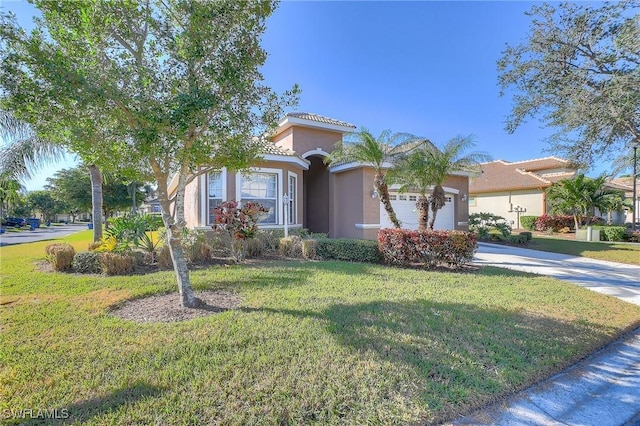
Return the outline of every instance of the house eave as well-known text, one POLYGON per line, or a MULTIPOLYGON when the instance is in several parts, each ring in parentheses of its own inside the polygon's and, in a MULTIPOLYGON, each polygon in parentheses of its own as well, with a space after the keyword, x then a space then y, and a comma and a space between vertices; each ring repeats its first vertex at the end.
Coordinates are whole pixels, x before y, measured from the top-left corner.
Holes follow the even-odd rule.
POLYGON ((293 126, 307 127, 312 128, 317 128, 321 129, 335 131, 343 134, 352 133, 356 130, 351 127, 327 123, 324 123, 316 121, 287 116, 279 123, 277 128, 276 133, 280 133, 284 131, 293 126))

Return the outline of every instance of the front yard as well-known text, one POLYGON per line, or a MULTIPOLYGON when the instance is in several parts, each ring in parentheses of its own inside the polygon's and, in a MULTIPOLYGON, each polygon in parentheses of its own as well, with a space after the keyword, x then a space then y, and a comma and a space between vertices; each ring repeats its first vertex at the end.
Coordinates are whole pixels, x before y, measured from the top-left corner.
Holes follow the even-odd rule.
MULTIPOLYGON (((467 273, 433 272, 345 262, 255 261, 239 266, 216 266, 191 272, 195 290, 228 290, 243 299, 240 308, 185 322, 140 324, 112 316, 111 309, 127 299, 175 291, 173 272, 159 272, 143 276, 111 277, 44 272, 38 263, 48 242, 2 247, 2 332, 0 336, 0 411, 8 422, 20 423, 19 410, 56 410, 74 421, 95 424, 269 424, 278 423, 383 424, 430 423, 446 420, 492 401, 561 370, 630 329, 640 325, 640 307, 552 279, 493 268, 467 273)), ((67 238, 77 249, 86 250, 88 231, 67 238)))
POLYGON ((574 234, 569 234, 568 236, 560 237, 535 236, 527 247, 532 249, 580 256, 596 259, 629 264, 640 265, 640 243, 594 242, 577 241, 567 238, 575 238, 574 234))

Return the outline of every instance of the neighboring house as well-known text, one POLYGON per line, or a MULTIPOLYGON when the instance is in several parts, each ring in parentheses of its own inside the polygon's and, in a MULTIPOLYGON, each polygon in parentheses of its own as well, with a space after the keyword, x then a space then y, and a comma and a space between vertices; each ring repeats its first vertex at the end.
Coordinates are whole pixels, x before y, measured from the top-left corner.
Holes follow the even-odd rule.
POLYGON ((572 168, 569 161, 552 156, 544 158, 515 162, 510 162, 499 160, 481 164, 482 174, 469 180, 469 214, 484 212, 492 213, 503 217, 512 222, 514 228, 519 228, 519 216, 524 215, 540 216, 547 213, 546 189, 559 180, 571 178, 575 175, 576 169, 572 168))
MULTIPOLYGON (((189 227, 198 228, 210 227, 214 222, 213 209, 223 201, 256 201, 270 209, 268 214, 261 217, 260 228, 283 228, 285 209, 290 227, 305 227, 311 232, 325 233, 332 237, 375 239, 379 228, 391 226, 377 195, 373 189, 373 169, 362 164, 348 163, 329 167, 323 161, 344 135, 355 131, 355 126, 345 122, 309 113, 289 113, 279 124, 271 140, 264 143, 262 158, 245 174, 225 169, 200 176, 187 186, 185 198, 185 218, 189 227), (282 203, 287 195, 287 204, 282 203)), ((443 185, 447 196, 447 204, 438 214, 435 228, 468 230, 468 205, 465 201, 468 193, 468 176, 463 174, 449 177, 443 185)), ((417 228, 417 213, 415 207, 416 193, 399 194, 393 187, 391 193, 392 202, 400 219, 406 228, 417 228)))
POLYGON ((160 204, 156 196, 155 198, 151 198, 146 200, 142 203, 138 209, 139 214, 161 214, 161 209, 160 204))
MULTIPOLYGON (((607 183, 608 186, 625 192, 625 198, 631 201, 630 205, 633 205, 633 178, 630 176, 625 176, 612 179, 607 183)), ((624 216, 621 221, 625 223, 632 223, 634 219, 633 211, 629 209, 625 209, 624 216)), ((638 212, 640 211, 640 182, 637 182, 636 187, 636 191, 637 193, 635 198, 636 208, 636 212, 638 212)), ((636 213, 635 218, 635 222, 640 222, 640 215, 636 213)))

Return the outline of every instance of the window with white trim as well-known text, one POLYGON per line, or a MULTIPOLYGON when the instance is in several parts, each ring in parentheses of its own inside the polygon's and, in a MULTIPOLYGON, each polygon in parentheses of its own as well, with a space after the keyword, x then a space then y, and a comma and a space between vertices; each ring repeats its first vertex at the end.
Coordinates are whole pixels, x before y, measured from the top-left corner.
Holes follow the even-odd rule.
POLYGON ((277 204, 278 173, 255 172, 248 175, 242 175, 240 181, 240 200, 243 204, 249 201, 258 203, 269 210, 267 214, 262 215, 257 223, 266 224, 277 224, 277 204))
POLYGON ((288 180, 288 196, 289 200, 288 213, 288 223, 293 224, 297 224, 297 210, 296 206, 297 198, 297 176, 289 171, 288 180))
POLYGON ((209 172, 208 177, 207 185, 208 189, 208 223, 211 225, 215 223, 214 210, 219 205, 224 201, 223 199, 224 185, 222 172, 220 171, 209 172))

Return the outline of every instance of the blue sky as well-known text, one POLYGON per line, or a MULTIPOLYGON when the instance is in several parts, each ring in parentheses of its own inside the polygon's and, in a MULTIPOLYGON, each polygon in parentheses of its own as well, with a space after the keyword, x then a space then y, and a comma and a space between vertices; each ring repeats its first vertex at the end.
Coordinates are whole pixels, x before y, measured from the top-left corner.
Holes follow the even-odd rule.
MULTIPOLYGON (((516 161, 552 155, 543 140, 553 132, 532 119, 513 134, 504 131, 504 122, 511 109, 511 98, 499 96, 496 63, 507 43, 516 44, 526 39, 530 18, 524 15, 534 2, 439 2, 283 1, 268 22, 262 45, 270 55, 263 69, 266 82, 279 92, 288 89, 296 82, 302 91, 298 110, 315 113, 346 121, 378 134, 385 129, 421 135, 440 145, 457 135, 475 135, 478 150, 485 151, 497 159, 516 161)), ((3 1, 3 9, 15 11, 22 25, 29 25, 34 10, 26 1, 3 1)), ((46 169, 26 185, 29 190, 40 188, 55 170, 69 165, 62 163, 46 169)))

